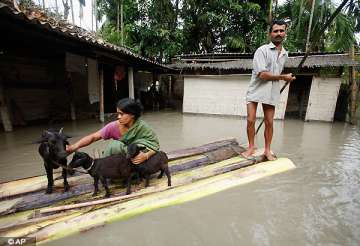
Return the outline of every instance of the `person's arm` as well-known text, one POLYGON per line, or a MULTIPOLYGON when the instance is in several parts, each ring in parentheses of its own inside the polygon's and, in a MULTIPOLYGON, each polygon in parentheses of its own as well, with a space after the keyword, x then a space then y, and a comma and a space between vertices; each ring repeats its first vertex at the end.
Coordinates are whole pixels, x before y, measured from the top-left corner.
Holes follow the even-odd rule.
POLYGON ((103 138, 102 137, 100 131, 93 133, 82 138, 78 141, 75 143, 71 145, 67 145, 66 148, 67 153, 70 154, 76 151, 81 148, 89 145, 94 142, 99 140, 103 138))
POLYGON ((253 72, 261 79, 265 81, 274 81, 283 80, 289 82, 290 82, 296 79, 296 77, 291 75, 291 73, 278 75, 274 75, 273 73, 269 71, 269 67, 267 65, 267 60, 266 51, 261 47, 257 49, 254 55, 253 64, 253 72))
POLYGON ((132 159, 131 160, 133 164, 139 164, 149 159, 150 159, 150 157, 156 153, 154 150, 149 150, 148 152, 144 152, 140 151, 140 152, 137 156, 132 159))
POLYGON ((258 75, 259 78, 266 81, 274 81, 283 80, 289 82, 290 82, 296 79, 296 77, 291 74, 293 73, 277 75, 273 75, 272 73, 267 71, 262 71, 264 72, 260 72, 258 75))

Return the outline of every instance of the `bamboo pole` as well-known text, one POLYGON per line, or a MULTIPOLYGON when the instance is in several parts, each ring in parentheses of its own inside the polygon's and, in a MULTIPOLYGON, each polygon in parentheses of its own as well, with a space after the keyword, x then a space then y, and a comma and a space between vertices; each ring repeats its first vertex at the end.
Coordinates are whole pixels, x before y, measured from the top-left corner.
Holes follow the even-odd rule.
POLYGON ((115 197, 111 198, 102 199, 94 201, 81 203, 74 204, 56 207, 50 208, 40 209, 39 212, 40 214, 44 214, 58 212, 62 212, 66 210, 75 209, 91 206, 119 201, 128 199, 137 198, 146 195, 162 191, 173 188, 175 187, 163 187, 159 189, 148 189, 146 190, 148 191, 139 193, 120 196, 115 197))
POLYGON ((97 0, 94 0, 94 8, 95 22, 95 30, 97 33, 98 29, 98 20, 97 22, 98 18, 97 13, 98 13, 97 8, 97 0))
POLYGON ((91 0, 91 30, 94 31, 94 0, 91 0))
POLYGON ((40 223, 45 221, 52 220, 70 215, 75 213, 78 211, 68 211, 49 215, 40 217, 35 217, 37 214, 32 211, 28 214, 28 216, 20 218, 21 219, 13 219, 7 223, 5 225, 5 223, 0 225, 0 233, 3 232, 9 231, 10 230, 14 230, 23 227, 31 226, 31 225, 40 223))
POLYGON ((73 0, 70 0, 71 13, 72 19, 72 24, 75 25, 74 11, 73 4, 73 0))
POLYGON ((56 14, 59 14, 58 7, 58 0, 55 0, 55 4, 56 14))
POLYGON ((100 69, 100 87, 99 85, 100 91, 100 101, 99 118, 100 122, 104 123, 104 72, 103 65, 100 69))
MULTIPOLYGON (((29 193, 38 191, 46 189, 47 185, 47 176, 38 176, 35 177, 14 181, 4 183, 0 184, 0 200, 4 199, 8 199, 14 196, 23 195, 29 193)), ((91 177, 88 175, 78 175, 76 176, 68 177, 68 182, 70 186, 82 183, 91 181, 91 177)), ((54 186, 55 190, 58 188, 63 188, 63 181, 61 173, 54 174, 54 181, 55 179, 54 186)))
POLYGON ((134 88, 134 71, 133 67, 130 67, 129 65, 128 70, 128 77, 129 93, 129 98, 135 99, 134 88))
POLYGON ((119 34, 120 30, 120 3, 119 1, 121 0, 119 0, 116 2, 117 6, 117 16, 116 14, 117 18, 117 31, 119 34))
POLYGON ((272 9, 273 5, 272 7, 273 3, 273 1, 271 0, 268 1, 269 6, 268 19, 268 23, 271 25, 273 18, 273 16, 272 11, 273 13, 272 9))
MULTIPOLYGON (((351 87, 350 109, 350 123, 352 124, 356 124, 357 120, 356 117, 357 101, 357 97, 358 87, 356 79, 356 71, 354 66, 350 66, 349 69, 349 79, 351 87)), ((354 43, 351 48, 350 56, 352 60, 355 60, 355 50, 354 43)))
POLYGON ((120 15, 121 13, 121 45, 124 45, 124 20, 123 5, 123 0, 120 0, 121 2, 120 15))

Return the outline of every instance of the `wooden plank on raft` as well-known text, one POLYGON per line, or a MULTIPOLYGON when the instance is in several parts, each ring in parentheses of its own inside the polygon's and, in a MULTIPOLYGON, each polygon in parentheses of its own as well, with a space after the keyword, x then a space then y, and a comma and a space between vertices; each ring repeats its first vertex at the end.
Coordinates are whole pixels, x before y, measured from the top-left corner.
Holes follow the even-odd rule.
MULTIPOLYGON (((20 179, 8 182, 0 183, 0 200, 7 199, 13 196, 24 194, 41 190, 45 190, 47 186, 47 178, 45 174, 40 176, 36 176, 29 178, 20 179)), ((222 147, 228 146, 232 149, 236 151, 241 151, 241 149, 238 145, 236 139, 225 139, 196 147, 183 149, 179 150, 171 151, 167 153, 170 161, 201 154, 208 152, 213 151, 222 147)), ((68 179, 70 186, 75 185, 82 182, 86 182, 86 180, 93 180, 90 176, 85 174, 81 174, 77 176, 68 177, 68 179)), ((63 184, 61 172, 54 174, 55 187, 63 187, 63 184)))
MULTIPOLYGON (((67 192, 62 192, 62 180, 57 181, 60 183, 54 193, 46 195, 41 191, 23 194, 22 196, 16 196, 12 199, 17 199, 17 202, 11 207, 7 206, 5 210, 0 208, 0 215, 4 215, 16 212, 49 206, 62 201, 77 197, 78 201, 91 199, 88 194, 90 194, 93 190, 93 179, 88 175, 80 175, 76 178, 69 178, 69 182, 73 187, 67 192), (80 197, 85 194, 87 196, 80 197)), ((225 145, 226 141, 217 142, 213 145, 207 145, 201 146, 195 151, 190 152, 191 154, 198 153, 212 149, 214 150, 207 152, 202 155, 192 156, 181 159, 177 159, 168 163, 170 171, 173 175, 181 171, 213 163, 236 156, 239 150, 236 148, 234 140, 229 140, 227 146, 225 145)), ((21 181, 17 181, 13 186, 18 190, 21 185, 21 181)), ((46 186, 47 182, 45 178, 42 179, 44 189, 46 186)), ((114 190, 119 190, 119 185, 110 187, 114 190)), ((176 153, 176 157, 183 156, 183 152, 176 153)), ((122 187, 120 192, 124 193, 124 189, 122 187)), ((12 200, 11 196, 7 201, 12 200)), ((30 183, 30 187, 35 185, 30 183)), ((7 184, 7 188, 9 188, 9 184, 7 184)))
MULTIPOLYGON (((258 164, 211 177, 212 178, 201 179, 192 183, 156 193, 136 199, 117 204, 111 206, 85 213, 66 220, 58 221, 54 223, 45 223, 41 226, 39 226, 37 231, 32 230, 27 234, 21 234, 27 236, 36 237, 38 243, 43 243, 100 226, 117 220, 121 220, 163 207, 179 204, 201 198, 233 187, 251 182, 268 176, 286 171, 296 167, 288 158, 280 158, 275 161, 258 163, 258 164)), ((12 232, 8 232, 5 236, 13 236, 12 232)), ((208 168, 213 165, 203 167, 208 168)))
MULTIPOLYGON (((17 195, 25 194, 41 190, 45 190, 47 186, 47 177, 43 175, 44 176, 37 176, 29 178, 21 179, 0 184, 0 200, 7 199, 17 195)), ((89 175, 78 175, 74 176, 68 177, 68 181, 70 186, 74 185, 81 182, 86 182, 86 180, 91 180, 91 176, 90 178, 89 175)), ((54 188, 63 188, 63 180, 61 172, 54 174, 54 188)))
POLYGON ((241 168, 256 164, 257 163, 263 161, 263 157, 259 157, 253 160, 246 160, 240 157, 234 157, 229 159, 207 167, 203 167, 202 169, 195 169, 192 171, 187 171, 186 176, 181 174, 173 176, 172 181, 173 185, 170 187, 166 186, 164 181, 161 182, 162 186, 159 188, 156 186, 150 187, 140 191, 134 194, 127 195, 123 195, 116 197, 87 202, 68 205, 64 206, 41 209, 39 211, 40 214, 43 214, 68 210, 71 209, 79 208, 118 201, 127 200, 137 198, 146 195, 162 191, 189 183, 194 181, 228 172, 241 168), (179 177, 183 177, 182 178, 181 182, 179 177), (188 177, 192 177, 190 181, 188 177))

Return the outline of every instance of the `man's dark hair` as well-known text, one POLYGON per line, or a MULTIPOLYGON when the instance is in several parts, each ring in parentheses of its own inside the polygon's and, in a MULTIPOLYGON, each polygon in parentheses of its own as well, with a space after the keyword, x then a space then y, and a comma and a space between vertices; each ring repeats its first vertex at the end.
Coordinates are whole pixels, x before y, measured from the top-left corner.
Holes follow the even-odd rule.
POLYGON ((273 32, 272 31, 272 27, 275 25, 285 25, 285 28, 287 28, 287 23, 283 20, 273 20, 271 24, 269 29, 269 33, 273 32))
POLYGON ((134 115, 136 121, 141 115, 143 108, 141 104, 133 99, 129 98, 125 98, 120 100, 117 102, 117 108, 123 112, 125 113, 134 115))

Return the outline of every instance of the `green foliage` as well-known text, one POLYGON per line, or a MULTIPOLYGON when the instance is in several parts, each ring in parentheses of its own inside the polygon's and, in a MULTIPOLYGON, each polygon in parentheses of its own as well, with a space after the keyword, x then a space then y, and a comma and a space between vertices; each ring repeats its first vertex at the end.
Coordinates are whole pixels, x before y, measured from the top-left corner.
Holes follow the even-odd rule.
POLYGON ((104 37, 106 37, 106 41, 107 41, 113 44, 120 46, 121 44, 121 36, 119 32, 117 32, 116 27, 108 23, 106 23, 102 29, 101 31, 101 35, 104 37))
POLYGON ((261 9, 260 5, 243 0, 204 1, 188 0, 184 0, 181 16, 184 20, 184 35, 185 39, 184 48, 184 53, 193 52, 202 52, 204 53, 217 51, 228 52, 253 52, 261 44, 266 40, 266 14, 261 9))
MULTIPOLYGON (((347 51, 355 41, 355 28, 356 18, 351 14, 352 12, 345 13, 344 10, 338 14, 325 33, 320 33, 320 31, 323 26, 330 17, 336 8, 332 0, 315 0, 315 5, 312 28, 310 36, 310 41, 316 39, 321 34, 320 41, 312 44, 311 49, 314 51, 347 51)), ((279 9, 279 18, 290 20, 290 24, 288 31, 286 46, 290 51, 304 51, 310 18, 312 0, 287 0, 285 4, 279 9)))
MULTIPOLYGON (((161 62, 169 62, 172 56, 183 53, 237 52, 253 52, 261 45, 267 42, 267 33, 268 27, 267 22, 269 8, 277 1, 243 0, 144 0, 140 1, 128 0, 97 0, 99 8, 99 17, 106 14, 107 20, 101 31, 101 35, 108 41, 120 45, 121 41, 121 36, 117 29, 118 9, 118 3, 123 2, 124 10, 124 45, 130 47, 141 55, 149 57, 161 62)), ((349 3, 320 38, 320 42, 313 43, 311 49, 315 51, 346 51, 354 41, 354 31, 360 31, 360 0, 350 0, 349 3)), ((310 16, 312 0, 287 0, 282 6, 278 6, 277 11, 273 14, 275 18, 285 19, 289 21, 288 34, 285 44, 286 48, 291 51, 304 51, 307 32, 310 16)), ((336 9, 332 0, 315 0, 315 9, 311 34, 311 39, 315 38, 324 24, 336 9)))
MULTIPOLYGON (((184 53, 213 52, 217 51, 228 52, 253 52, 257 47, 266 42, 266 13, 259 4, 252 1, 242 0, 173 0, 152 0, 138 1, 124 0, 124 44, 142 55, 154 58, 158 61, 167 62, 177 54, 184 53)), ((100 9, 99 13, 108 17, 101 33, 104 39, 117 45, 121 44, 121 36, 117 32, 117 5, 119 0, 97 0, 100 9)))
MULTIPOLYGON (((170 0, 149 0, 141 1, 123 0, 124 8, 124 45, 132 48, 141 55, 153 58, 160 62, 165 62, 170 60, 170 58, 181 51, 182 33, 176 23, 177 19, 174 7, 170 0)), ((100 1, 101 14, 106 14, 108 20, 101 33, 106 40, 117 44, 121 44, 121 36, 117 31, 117 15, 119 15, 117 5, 119 0, 97 0, 100 1)))

